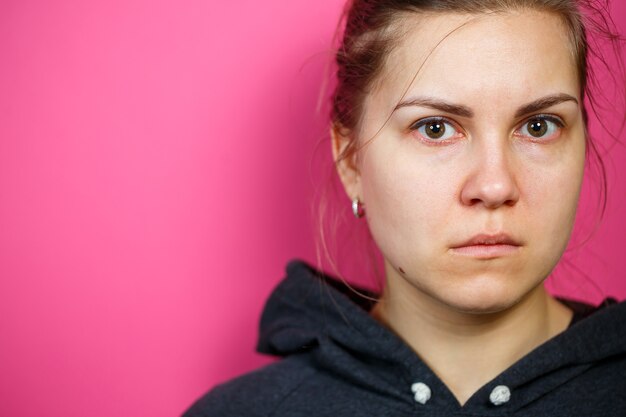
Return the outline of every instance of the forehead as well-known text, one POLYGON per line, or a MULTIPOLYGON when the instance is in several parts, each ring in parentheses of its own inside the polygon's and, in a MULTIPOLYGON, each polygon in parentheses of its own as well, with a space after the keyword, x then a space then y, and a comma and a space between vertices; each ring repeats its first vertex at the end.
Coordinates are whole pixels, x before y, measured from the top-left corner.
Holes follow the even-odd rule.
POLYGON ((508 12, 472 15, 447 13, 421 14, 407 14, 402 20, 400 26, 405 35, 388 56, 371 94, 366 99, 366 109, 375 104, 394 106, 401 97, 411 94, 442 96, 461 102, 473 101, 477 104, 501 102, 506 98, 519 102, 525 102, 547 93, 565 92, 578 97, 578 76, 569 35, 561 18, 551 13, 533 10, 521 10, 508 12))

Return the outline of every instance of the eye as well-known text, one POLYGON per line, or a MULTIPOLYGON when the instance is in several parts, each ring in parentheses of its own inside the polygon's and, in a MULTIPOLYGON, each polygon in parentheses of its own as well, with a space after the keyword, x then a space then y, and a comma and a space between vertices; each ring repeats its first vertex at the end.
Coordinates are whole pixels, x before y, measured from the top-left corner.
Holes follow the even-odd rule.
POLYGON ((442 118, 430 118, 419 120, 409 128, 413 131, 417 131, 423 139, 433 141, 444 141, 453 137, 458 133, 457 129, 448 121, 442 118))
POLYGON ((557 118, 549 116, 536 116, 527 121, 519 128, 519 132, 522 136, 526 136, 534 138, 549 138, 559 134, 560 129, 564 127, 564 123, 557 118))

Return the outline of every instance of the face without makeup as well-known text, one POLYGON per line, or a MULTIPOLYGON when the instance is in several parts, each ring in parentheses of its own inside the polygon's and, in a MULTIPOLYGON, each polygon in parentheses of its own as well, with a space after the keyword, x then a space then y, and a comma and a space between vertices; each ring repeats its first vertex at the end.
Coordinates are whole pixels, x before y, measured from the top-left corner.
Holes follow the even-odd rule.
POLYGON ((480 313, 501 311, 512 306, 537 288, 558 262, 567 245, 573 224, 584 170, 585 134, 577 74, 566 29, 556 15, 531 10, 479 15, 437 14, 406 17, 407 34, 386 60, 383 72, 367 96, 358 135, 360 143, 372 138, 356 156, 356 171, 341 178, 350 197, 358 196, 365 203, 367 223, 384 257, 388 284, 406 285, 431 300, 458 311, 480 313), (510 251, 478 255, 453 248, 479 234, 506 233, 518 243, 510 251))

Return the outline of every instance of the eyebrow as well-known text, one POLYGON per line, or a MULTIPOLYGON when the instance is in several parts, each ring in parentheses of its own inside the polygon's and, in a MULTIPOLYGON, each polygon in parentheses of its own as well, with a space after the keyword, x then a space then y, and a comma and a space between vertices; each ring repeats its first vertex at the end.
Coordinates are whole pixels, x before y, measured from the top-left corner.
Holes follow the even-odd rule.
MULTIPOLYGON (((427 107, 463 117, 470 118, 474 117, 474 112, 467 106, 451 103, 445 101, 427 97, 414 97, 402 101, 395 106, 394 111, 404 107, 416 106, 427 107)), ((515 113, 516 118, 554 106, 563 102, 572 101, 579 105, 578 100, 574 97, 564 93, 560 93, 543 97, 522 106, 515 113)))
POLYGON ((574 97, 564 93, 559 94, 551 95, 536 100, 521 107, 515 112, 515 117, 519 117, 542 110, 564 102, 571 101, 575 102, 578 106, 578 100, 574 97))
POLYGON ((416 106, 425 107, 468 118, 472 118, 474 114, 472 110, 467 106, 450 103, 441 100, 425 97, 415 97, 402 101, 395 106, 394 111, 404 107, 416 106))

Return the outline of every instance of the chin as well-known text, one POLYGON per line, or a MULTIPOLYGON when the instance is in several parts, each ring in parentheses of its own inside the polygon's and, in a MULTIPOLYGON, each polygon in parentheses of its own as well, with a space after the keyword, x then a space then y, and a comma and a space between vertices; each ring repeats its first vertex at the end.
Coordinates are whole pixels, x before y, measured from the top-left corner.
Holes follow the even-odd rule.
POLYGON ((521 301, 524 297, 533 288, 522 288, 518 285, 510 285, 513 283, 508 280, 486 279, 481 279, 474 282, 468 282, 454 286, 432 295, 440 302, 459 312, 474 314, 486 314, 502 312, 512 307, 521 301))
POLYGON ((460 301, 453 300, 446 302, 446 300, 440 300, 447 304, 448 306, 461 313, 470 314, 490 314, 502 312, 507 310, 516 304, 516 300, 512 301, 499 299, 487 298, 468 301, 464 300, 460 301))

